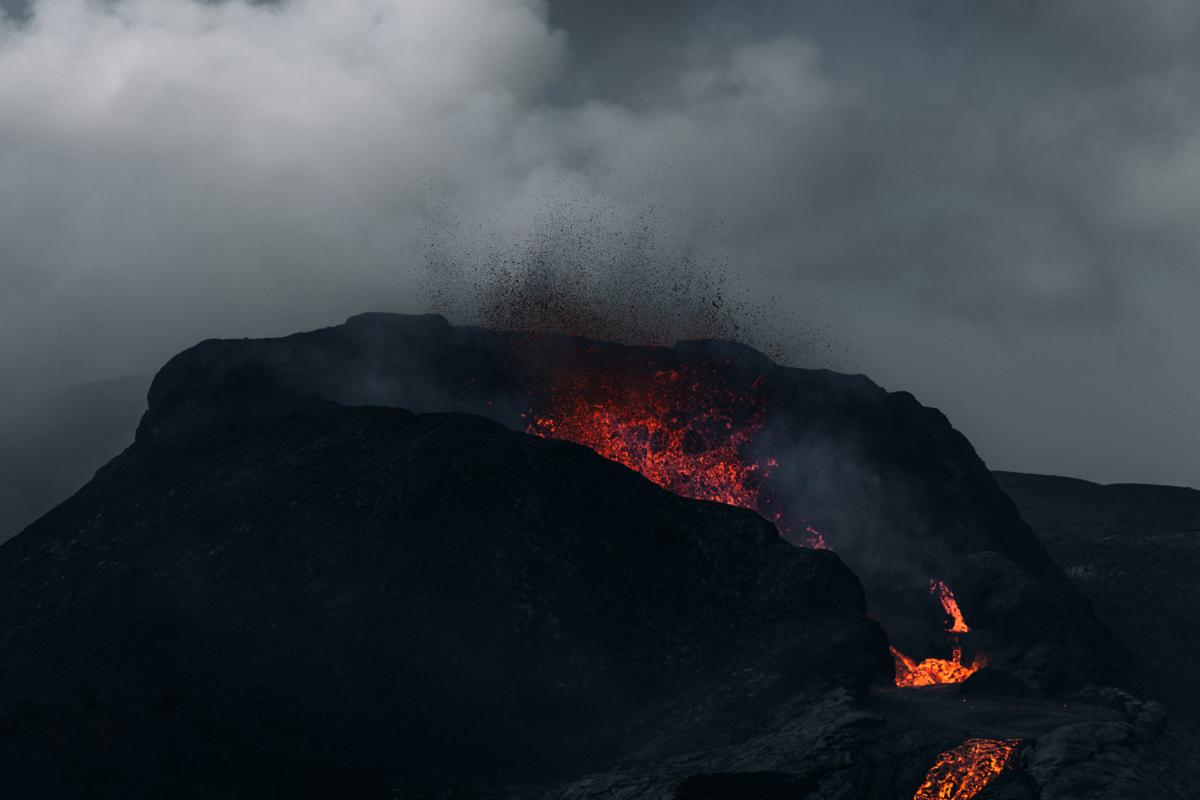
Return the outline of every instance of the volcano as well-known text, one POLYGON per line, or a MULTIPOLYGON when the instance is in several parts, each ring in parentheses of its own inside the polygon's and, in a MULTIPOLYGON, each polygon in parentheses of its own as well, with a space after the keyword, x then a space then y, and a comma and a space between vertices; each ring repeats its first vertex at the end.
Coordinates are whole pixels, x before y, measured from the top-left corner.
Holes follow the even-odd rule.
POLYGON ((953 660, 957 643, 946 638, 944 607, 928 592, 931 579, 955 587, 956 601, 970 626, 968 664, 979 657, 1037 687, 1051 690, 1098 682, 1137 688, 1132 664, 1024 521, 967 441, 937 410, 922 407, 909 393, 887 393, 865 377, 783 367, 750 348, 723 341, 684 341, 671 348, 627 346, 572 337, 452 326, 442 317, 363 314, 340 326, 276 340, 207 341, 175 358, 161 371, 151 390, 151 406, 141 428, 151 434, 173 410, 247 381, 346 405, 380 405, 426 412, 454 411, 486 416, 509 428, 581 443, 684 496, 753 508, 775 523, 785 538, 800 546, 831 546, 865 585, 870 613, 885 626, 895 646, 909 658, 953 660))
POLYGON ((314 788, 372 796, 375 788, 412 792, 459 783, 487 786, 573 774, 675 728, 701 739, 743 702, 839 688, 858 695, 890 673, 883 632, 867 618, 861 585, 834 554, 793 548, 752 512, 679 498, 581 447, 524 436, 477 417, 337 406, 324 401, 286 398, 241 385, 218 404, 204 403, 161 418, 81 492, 0 550, 5 640, 0 695, 6 772, 32 797, 135 786, 180 797, 179 775, 188 776, 188 796, 222 796, 234 789, 309 794, 314 788))
POLYGON ((134 443, 79 492, 0 548, 0 748, 8 796, 570 798, 983 798, 1186 797, 1200 772, 1194 740, 1158 704, 1137 699, 1137 673, 963 438, 941 414, 859 377, 781 367, 755 351, 729 342, 687 342, 663 349, 450 325, 440 317, 367 314, 332 328, 271 340, 206 341, 174 357, 155 377, 134 443), (940 661, 968 670, 949 679, 905 682, 898 652, 918 669, 940 661))

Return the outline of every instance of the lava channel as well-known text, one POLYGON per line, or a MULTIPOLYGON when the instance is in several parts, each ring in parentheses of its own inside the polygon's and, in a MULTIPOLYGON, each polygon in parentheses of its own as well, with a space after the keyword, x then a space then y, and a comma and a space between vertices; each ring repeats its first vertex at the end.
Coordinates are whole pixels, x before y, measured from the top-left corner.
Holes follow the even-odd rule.
POLYGON ((1019 739, 998 740, 981 738, 969 738, 961 745, 941 754, 928 771, 923 782, 913 796, 913 800, 969 800, 977 795, 1006 768, 1020 743, 1019 739))

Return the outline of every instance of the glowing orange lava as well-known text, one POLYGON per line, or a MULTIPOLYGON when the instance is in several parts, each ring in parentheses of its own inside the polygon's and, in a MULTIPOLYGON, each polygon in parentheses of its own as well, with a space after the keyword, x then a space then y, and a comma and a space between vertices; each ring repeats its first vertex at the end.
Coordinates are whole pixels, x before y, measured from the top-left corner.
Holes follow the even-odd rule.
POLYGON ((966 678, 986 665, 985 659, 977 656, 969 665, 963 661, 963 649, 958 643, 961 636, 970 632, 952 591, 944 581, 930 579, 930 591, 939 601, 946 613, 949 626, 946 630, 954 644, 951 659, 929 658, 917 662, 894 647, 890 647, 895 666, 895 682, 898 687, 913 687, 962 683, 966 678))
MULTIPOLYGON (((734 390, 712 365, 682 365, 676 368, 655 370, 647 376, 592 370, 576 370, 562 376, 544 399, 545 408, 531 415, 527 431, 540 436, 566 440, 587 446, 603 456, 635 470, 666 489, 686 497, 714 501, 756 510, 773 520, 784 534, 783 513, 772 510, 760 493, 762 482, 778 465, 774 458, 758 460, 751 454, 751 444, 764 425, 761 402, 753 395, 756 384, 747 392, 734 390)), ((821 532, 802 519, 804 542, 813 548, 828 548, 821 532)))
POLYGON ((1020 743, 1020 739, 1002 740, 974 738, 967 740, 961 745, 941 754, 927 773, 923 783, 918 788, 912 800, 969 800, 981 792, 992 780, 1003 772, 1020 743))
POLYGON ((961 683, 985 665, 982 659, 978 658, 968 665, 963 662, 963 653, 960 647, 953 648, 951 659, 928 658, 918 662, 903 653, 894 647, 890 647, 895 665, 895 685, 903 687, 917 687, 961 683))
POLYGON ((930 579, 930 590, 939 600, 943 608, 951 621, 951 626, 946 630, 951 633, 969 633, 970 629, 965 622, 954 595, 946 583, 942 581, 930 579))
POLYGON ((757 509, 761 481, 775 464, 771 459, 760 464, 746 456, 747 447, 764 424, 758 404, 728 388, 726 384, 703 368, 686 366, 655 371, 647 381, 593 371, 574 371, 558 382, 550 394, 546 411, 531 418, 528 430, 533 434, 581 443, 603 456, 635 470, 661 486, 683 496, 757 509))

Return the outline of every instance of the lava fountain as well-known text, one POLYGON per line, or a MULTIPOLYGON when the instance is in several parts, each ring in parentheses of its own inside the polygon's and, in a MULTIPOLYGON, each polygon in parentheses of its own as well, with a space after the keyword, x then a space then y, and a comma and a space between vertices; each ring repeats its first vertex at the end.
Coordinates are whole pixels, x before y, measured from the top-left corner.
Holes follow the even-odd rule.
POLYGON ((984 659, 977 657, 969 664, 964 662, 962 638, 970 632, 954 595, 949 586, 943 581, 930 579, 930 593, 938 599, 946 615, 946 631, 952 643, 951 659, 928 658, 918 662, 894 647, 890 648, 895 664, 895 685, 903 687, 917 687, 961 683, 985 665, 984 659))
POLYGON ((959 746, 940 754, 914 795, 912 800, 969 800, 977 795, 1006 768, 1020 743, 1020 739, 998 740, 971 737, 959 746))

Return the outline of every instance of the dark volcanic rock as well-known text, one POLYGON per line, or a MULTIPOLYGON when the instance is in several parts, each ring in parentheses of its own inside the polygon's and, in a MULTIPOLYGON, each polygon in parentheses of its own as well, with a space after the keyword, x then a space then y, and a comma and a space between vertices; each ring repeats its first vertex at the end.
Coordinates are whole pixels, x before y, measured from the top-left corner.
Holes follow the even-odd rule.
POLYGON ((365 797, 596 800, 811 797, 823 800, 909 800, 939 754, 973 737, 1022 740, 1016 760, 978 799, 1189 798, 1200 779, 1200 746, 1158 706, 1112 689, 1068 687, 1125 674, 1122 656, 964 440, 939 413, 859 377, 780 368, 756 352, 725 343, 684 343, 666 350, 452 327, 439 318, 366 315, 336 328, 276 340, 203 343, 172 360, 156 378, 136 442, 75 496, 0 549, 0 757, 6 797, 365 797), (750 395, 767 414, 756 448, 780 461, 762 489, 778 502, 787 529, 801 519, 822 528, 840 555, 791 547, 755 513, 677 497, 583 448, 515 433, 568 369, 612 371, 638 383, 656 370, 700 364, 750 395), (949 580, 992 663, 1058 695, 1015 697, 986 669, 967 688, 889 689, 890 663, 882 630, 864 616, 865 592, 838 555, 862 572, 874 611, 918 657, 942 643, 944 620, 927 592, 930 576, 949 580))
POLYGON ((1018 677, 999 669, 992 667, 985 667, 967 678, 959 687, 959 693, 967 695, 982 694, 1015 697, 1027 697, 1033 695, 1030 687, 1018 677))
POLYGON ((753 444, 759 455, 779 461, 761 488, 782 516, 784 530, 795 532, 814 524, 864 583, 871 609, 903 651, 918 659, 933 655, 948 657, 943 611, 928 592, 931 577, 950 582, 974 634, 972 645, 984 649, 992 664, 1016 673, 1041 690, 1060 690, 1096 681, 1136 686, 1129 655, 1115 646, 1085 599, 1059 569, 965 439, 939 411, 921 406, 908 392, 887 393, 865 377, 782 367, 750 348, 726 342, 683 342, 672 348, 632 347, 565 337, 451 326, 442 317, 364 314, 337 327, 271 340, 207 341, 171 360, 155 381, 143 431, 166 429, 179 409, 208 403, 244 384, 275 386, 281 392, 351 404, 385 405, 432 412, 463 411, 487 416, 520 431, 567 377, 580 369, 646 385, 660 371, 688 365, 706 371, 763 412, 765 425, 753 444))
POLYGON ((1063 726, 1040 737, 1022 753, 1021 765, 1039 786, 1038 800, 1152 800, 1195 797, 1200 775, 1200 741, 1169 722, 1165 709, 1156 702, 1143 702, 1117 689, 1087 690, 1081 696, 1119 711, 1119 718, 1084 722, 1063 726))
POLYGON ((767 772, 748 772, 744 773, 724 773, 695 775, 683 780, 675 791, 674 800, 800 800, 811 795, 819 787, 812 779, 785 773, 767 772))
POLYGON ((6 797, 369 797, 548 780, 599 768, 634 746, 662 752, 712 745, 797 693, 844 687, 855 694, 891 675, 886 643, 879 626, 865 618, 862 587, 835 554, 792 548, 754 512, 679 498, 581 447, 520 435, 479 417, 341 405, 294 395, 253 368, 228 381, 189 387, 180 376, 202 377, 190 356, 174 362, 156 382, 137 441, 81 491, 0 549, 0 756, 6 797))
POLYGON ((1125 484, 1101 485, 1069 478, 997 472, 999 482, 1073 580, 1092 599, 1102 620, 1112 629, 1119 643, 1132 653, 1145 678, 1145 691, 1149 696, 1166 702, 1169 708, 1200 730, 1200 689, 1195 670, 1200 661, 1200 636, 1195 633, 1200 600, 1200 492, 1189 488, 1125 484))

